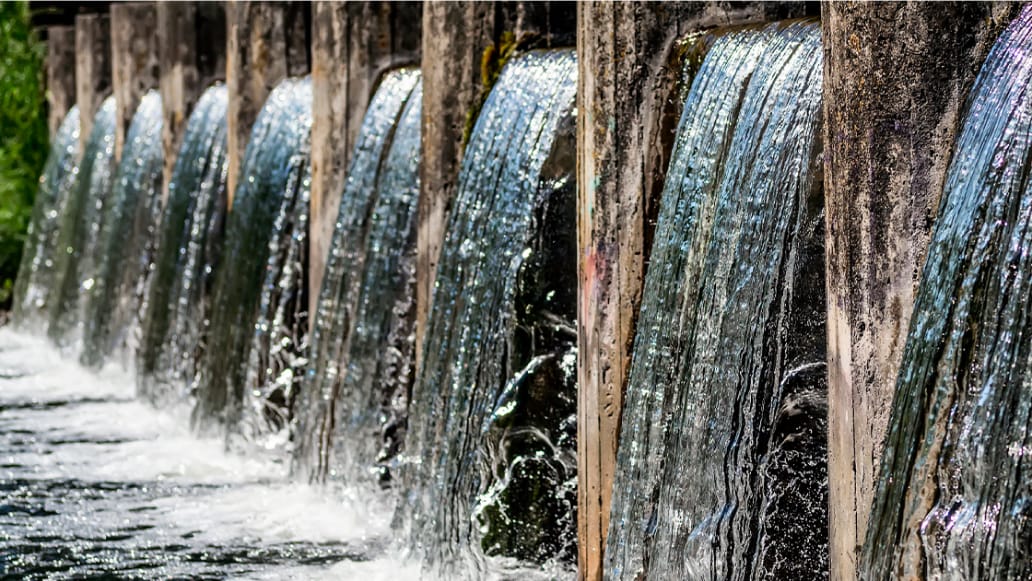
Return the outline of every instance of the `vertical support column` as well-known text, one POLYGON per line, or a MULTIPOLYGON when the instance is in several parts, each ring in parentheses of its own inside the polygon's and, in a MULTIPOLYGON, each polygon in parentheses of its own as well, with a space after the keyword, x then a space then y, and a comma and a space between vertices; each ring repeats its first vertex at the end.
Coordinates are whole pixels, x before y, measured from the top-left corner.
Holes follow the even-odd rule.
POLYGON ((298 38, 298 34, 307 30, 302 11, 308 6, 302 3, 270 3, 245 0, 229 0, 226 9, 227 32, 228 148, 228 189, 230 206, 236 189, 240 168, 252 127, 268 95, 276 85, 290 74, 305 74, 308 61, 302 62, 298 55, 307 55, 307 40, 298 38), (288 59, 288 50, 292 50, 293 58, 288 59), (298 14, 302 17, 298 26, 298 14))
POLYGON ((676 90, 680 74, 672 46, 687 33, 710 27, 803 16, 807 7, 802 3, 741 3, 719 6, 715 3, 579 2, 577 17, 577 49, 579 62, 578 111, 578 304, 578 480, 579 578, 602 580, 603 553, 608 527, 624 391, 628 377, 634 333, 659 202, 681 106, 676 90))
POLYGON ((107 15, 98 14, 76 15, 75 24, 75 58, 76 102, 80 111, 80 148, 84 151, 93 123, 93 117, 105 98, 111 93, 111 66, 110 21, 107 15))
POLYGON ((917 286, 966 97, 993 40, 1013 14, 1013 4, 959 3, 931 6, 920 3, 874 3, 844 2, 823 4, 825 132, 825 177, 829 395, 829 450, 831 579, 857 580, 857 549, 864 541, 896 381, 917 286))
POLYGON ((157 6, 157 36, 163 116, 163 148, 165 153, 162 198, 167 199, 168 185, 182 139, 188 117, 201 94, 216 78, 225 78, 225 15, 223 5, 218 3, 174 2, 159 2, 157 6))
POLYGON ((114 3, 111 7, 111 41, 113 89, 116 101, 115 158, 120 160, 125 141, 125 137, 140 100, 147 91, 158 87, 159 75, 157 44, 157 9, 155 3, 145 2, 114 3))
POLYGON ((48 26, 47 30, 46 83, 46 95, 49 109, 48 124, 50 135, 54 136, 68 111, 75 103, 77 90, 76 85, 76 35, 74 26, 48 26))
POLYGON ((384 72, 397 66, 418 64, 421 42, 422 5, 417 2, 347 2, 318 1, 312 4, 312 74, 313 102, 310 267, 310 312, 314 313, 351 154, 375 84, 384 72))

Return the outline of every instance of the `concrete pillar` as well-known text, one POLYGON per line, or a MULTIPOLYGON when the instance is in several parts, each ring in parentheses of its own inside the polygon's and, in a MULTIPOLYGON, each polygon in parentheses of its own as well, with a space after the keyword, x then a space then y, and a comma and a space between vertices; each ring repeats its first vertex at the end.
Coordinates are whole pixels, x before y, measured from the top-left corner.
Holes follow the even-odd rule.
POLYGON ((579 568, 581 579, 601 579, 623 399, 647 260, 680 107, 676 92, 680 72, 673 44, 687 33, 715 26, 782 19, 806 14, 803 3, 728 3, 706 2, 664 3, 632 2, 624 3, 580 2, 577 17, 577 46, 580 70, 578 93, 578 237, 579 255, 578 370, 578 497, 579 568))
POLYGON ((47 26, 46 82, 46 95, 48 106, 48 124, 50 136, 54 136, 67 113, 75 103, 77 90, 76 85, 76 35, 74 26, 47 26))
POLYGON ((159 87, 159 73, 157 45, 157 6, 153 3, 145 2, 112 3, 110 15, 111 25, 112 79, 116 105, 115 159, 120 159, 128 129, 140 100, 147 91, 159 87))
POLYGON ((200 96, 212 82, 225 77, 225 13, 223 4, 211 2, 160 2, 157 6, 157 36, 163 116, 163 144, 165 159, 162 196, 164 200, 167 196, 168 185, 189 115, 200 96))
POLYGON ((455 2, 432 0, 423 4, 422 72, 423 80, 421 191, 418 210, 416 343, 417 367, 421 358, 422 337, 431 300, 435 274, 449 209, 455 193, 468 123, 473 121, 487 90, 481 77, 482 59, 488 47, 499 46, 504 32, 513 33, 518 42, 535 41, 534 46, 573 46, 576 9, 574 4, 558 2, 455 2))
POLYGON ((972 3, 937 4, 836 2, 823 4, 825 135, 825 178, 829 396, 830 551, 833 580, 856 580, 857 548, 864 540, 886 429, 915 294, 966 97, 991 44, 1015 12, 1012 4, 972 3))
POLYGON ((98 14, 76 15, 75 22, 75 64, 76 99, 80 112, 80 148, 84 151, 92 127, 93 117, 105 98, 110 95, 112 86, 111 65, 110 20, 107 15, 98 14))
POLYGON ((252 127, 268 95, 279 82, 290 75, 300 75, 308 72, 307 3, 270 3, 245 0, 230 0, 226 6, 227 36, 227 69, 226 76, 228 95, 228 188, 230 205, 235 192, 240 168, 252 127))
POLYGON ((386 70, 404 65, 418 65, 421 42, 422 7, 419 2, 347 2, 320 1, 312 3, 312 76, 313 102, 310 267, 310 307, 313 313, 317 301, 352 150, 375 85, 386 70))

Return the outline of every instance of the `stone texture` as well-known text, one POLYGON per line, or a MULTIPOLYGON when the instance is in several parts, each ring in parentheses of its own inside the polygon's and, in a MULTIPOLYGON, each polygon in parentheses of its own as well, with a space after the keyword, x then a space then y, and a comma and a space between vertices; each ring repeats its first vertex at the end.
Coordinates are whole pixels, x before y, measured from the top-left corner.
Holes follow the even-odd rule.
POLYGON ((367 107, 379 78, 387 70, 405 65, 418 66, 421 43, 422 5, 417 2, 343 2, 321 1, 312 4, 312 72, 313 106, 310 264, 310 308, 314 310, 321 284, 351 154, 367 107))
POLYGON ((225 78, 225 58, 226 30, 224 6, 220 3, 174 2, 157 3, 157 36, 163 116, 163 145, 165 156, 162 196, 167 199, 168 185, 182 139, 188 117, 200 96, 213 81, 225 78))
POLYGON ((299 2, 279 3, 230 0, 226 6, 227 36, 226 76, 228 96, 228 126, 227 137, 228 159, 228 188, 230 205, 236 189, 238 175, 252 127, 268 95, 279 82, 290 75, 302 75, 308 72, 308 39, 309 19, 308 4, 299 2))
POLYGON ((76 83, 75 28, 71 26, 48 26, 47 31, 46 79, 46 95, 48 107, 48 119, 49 135, 54 136, 67 113, 75 103, 76 95, 76 83))
POLYGON ((581 579, 601 579, 602 553, 607 531, 624 388, 626 384, 636 321, 658 205, 678 118, 677 81, 680 73, 673 44, 685 34, 711 27, 772 20, 805 15, 809 7, 802 3, 731 3, 727 2, 627 3, 584 2, 578 5, 577 38, 580 72, 578 93, 579 129, 578 210, 579 266, 578 356, 579 567, 581 579))
POLYGON ((75 66, 76 102, 80 111, 80 148, 84 150, 93 122, 93 117, 105 98, 110 95, 112 89, 110 20, 107 15, 97 14, 76 15, 75 22, 75 66))
POLYGON ((928 4, 919 2, 893 3, 836 2, 823 4, 825 131, 826 258, 828 294, 829 436, 830 523, 832 579, 856 579, 857 545, 863 542, 887 423, 916 290, 956 134, 962 119, 965 99, 991 44, 1015 12, 1014 4, 970 3, 928 4))
POLYGON ((120 160, 125 141, 125 137, 140 100, 147 91, 158 88, 159 74, 157 44, 157 8, 154 3, 144 2, 115 3, 111 7, 111 50, 112 82, 116 105, 115 158, 120 160))

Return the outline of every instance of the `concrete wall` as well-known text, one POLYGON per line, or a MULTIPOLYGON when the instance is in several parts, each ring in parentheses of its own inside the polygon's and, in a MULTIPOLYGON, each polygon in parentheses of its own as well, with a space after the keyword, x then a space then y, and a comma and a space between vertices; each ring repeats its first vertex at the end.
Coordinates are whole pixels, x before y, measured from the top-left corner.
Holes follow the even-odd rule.
POLYGON ((352 150, 367 107, 379 78, 387 70, 404 65, 418 66, 420 62, 422 7, 420 2, 344 2, 321 1, 312 4, 312 76, 313 102, 310 267, 310 308, 313 313, 317 301, 352 150))
POLYGON ((131 2, 111 5, 110 18, 111 25, 112 83, 116 106, 115 158, 120 160, 125 141, 125 137, 140 100, 147 91, 158 87, 159 76, 157 42, 157 9, 155 4, 144 2, 131 2))
POLYGON ((828 295, 830 542, 833 579, 856 579, 856 546, 863 543, 898 371, 915 294, 966 97, 991 44, 1015 12, 1014 4, 964 3, 941 4, 836 2, 823 4, 825 131, 826 258, 828 295))
POLYGON ((110 95, 112 86, 111 69, 110 18, 106 15, 98 14, 76 15, 75 22, 75 63, 76 101, 80 110, 80 147, 84 151, 93 122, 93 117, 105 98, 110 95))

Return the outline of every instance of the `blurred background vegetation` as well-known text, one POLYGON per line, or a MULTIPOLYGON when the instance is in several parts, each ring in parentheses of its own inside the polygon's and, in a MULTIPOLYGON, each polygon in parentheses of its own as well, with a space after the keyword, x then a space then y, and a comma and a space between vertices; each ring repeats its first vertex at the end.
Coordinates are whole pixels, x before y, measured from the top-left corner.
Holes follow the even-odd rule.
POLYGON ((18 268, 40 173, 48 152, 48 134, 44 86, 44 45, 31 29, 28 3, 23 1, 0 0, 0 308, 6 309, 10 303, 10 294, 18 268))

